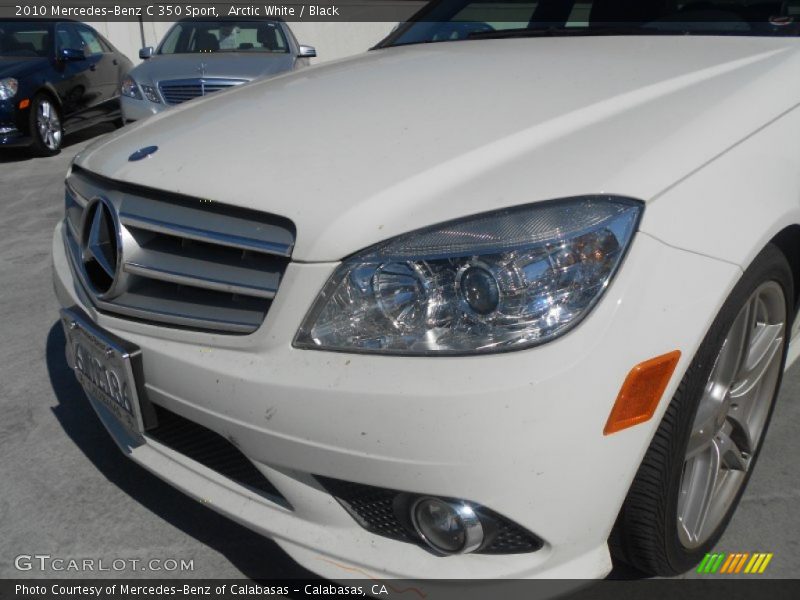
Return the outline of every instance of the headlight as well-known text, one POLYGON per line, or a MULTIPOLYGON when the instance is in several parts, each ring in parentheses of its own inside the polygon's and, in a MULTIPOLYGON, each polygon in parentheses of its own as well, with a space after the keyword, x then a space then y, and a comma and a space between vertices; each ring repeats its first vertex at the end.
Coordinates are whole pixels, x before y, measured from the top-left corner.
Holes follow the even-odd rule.
POLYGON ((15 96, 18 90, 18 81, 14 78, 5 78, 0 80, 0 100, 4 100, 12 98, 15 96))
POLYGON ((122 80, 121 89, 121 94, 124 96, 141 100, 142 99, 142 95, 138 85, 132 77, 127 76, 122 80))
POLYGON ((154 103, 161 103, 160 97, 153 86, 145 85, 143 84, 140 86, 146 98, 150 101, 154 103))
POLYGON ((597 302, 619 265, 635 231, 643 204, 624 198, 595 196, 543 203, 478 215, 399 236, 345 260, 331 277, 305 319, 294 341, 296 347, 345 351, 426 355, 485 353, 519 349, 549 341, 576 325, 597 302))

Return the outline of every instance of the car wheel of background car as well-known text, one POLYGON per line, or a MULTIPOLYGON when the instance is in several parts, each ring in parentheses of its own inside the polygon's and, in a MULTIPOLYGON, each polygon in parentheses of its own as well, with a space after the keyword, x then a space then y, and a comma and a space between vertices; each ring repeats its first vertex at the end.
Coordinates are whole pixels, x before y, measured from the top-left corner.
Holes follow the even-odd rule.
POLYGON ((619 515, 609 542, 613 557, 649 575, 675 576, 694 566, 717 542, 730 519, 747 484, 763 441, 781 381, 785 360, 793 294, 792 272, 784 255, 774 245, 768 245, 749 267, 726 301, 684 376, 648 449, 619 515))
POLYGON ((44 156, 54 155, 60 153, 63 134, 59 110, 50 97, 44 94, 38 94, 33 100, 30 111, 30 129, 33 140, 33 149, 36 154, 44 156))

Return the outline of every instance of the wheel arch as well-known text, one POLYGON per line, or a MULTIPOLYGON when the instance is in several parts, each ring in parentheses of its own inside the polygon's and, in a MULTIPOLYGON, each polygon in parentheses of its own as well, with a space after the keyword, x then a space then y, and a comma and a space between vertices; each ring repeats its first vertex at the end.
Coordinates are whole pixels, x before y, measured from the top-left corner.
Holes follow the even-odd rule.
MULTIPOLYGON (((63 107, 61 100, 57 92, 54 87, 50 83, 45 81, 35 92, 32 97, 38 94, 44 94, 50 97, 50 98, 56 105, 59 111, 63 113, 63 107)), ((63 114, 61 115, 63 118, 63 114)))
POLYGON ((786 227, 772 238, 771 243, 777 246, 787 259, 791 268, 794 286, 792 302, 794 309, 794 315, 796 317, 800 301, 800 224, 793 224, 786 227))

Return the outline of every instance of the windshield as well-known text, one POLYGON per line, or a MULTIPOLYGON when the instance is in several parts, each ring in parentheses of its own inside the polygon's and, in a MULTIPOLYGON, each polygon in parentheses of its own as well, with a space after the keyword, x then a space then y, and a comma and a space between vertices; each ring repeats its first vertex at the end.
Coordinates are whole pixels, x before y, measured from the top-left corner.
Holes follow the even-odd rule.
POLYGON ((49 56, 51 42, 50 31, 51 25, 44 22, 0 21, 0 56, 9 57, 44 57, 49 56))
POLYGON ((800 36, 800 0, 775 1, 751 0, 695 1, 660 0, 434 0, 381 43, 381 47, 397 45, 489 38, 586 35, 723 35, 800 36))
POLYGON ((210 53, 225 52, 288 53, 290 48, 279 23, 266 21, 254 22, 219 21, 221 22, 181 22, 170 30, 159 48, 158 54, 210 53))

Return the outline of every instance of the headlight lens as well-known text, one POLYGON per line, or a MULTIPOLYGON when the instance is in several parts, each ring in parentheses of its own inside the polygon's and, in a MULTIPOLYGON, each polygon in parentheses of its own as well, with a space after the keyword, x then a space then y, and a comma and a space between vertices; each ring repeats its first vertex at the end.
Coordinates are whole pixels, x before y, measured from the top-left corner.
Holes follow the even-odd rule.
POLYGON ((143 84, 140 86, 146 98, 150 101, 154 103, 161 103, 160 97, 153 86, 143 84))
POLYGON ((15 96, 18 90, 18 81, 14 78, 4 78, 0 80, 0 100, 4 100, 12 98, 15 96))
POLYGON ((141 100, 142 99, 142 95, 138 85, 132 77, 127 76, 122 80, 121 89, 121 94, 124 96, 141 100))
POLYGON ((486 353, 525 348, 551 340, 579 322, 598 301, 621 261, 635 231, 643 204, 624 198, 594 196, 538 204, 471 217, 400 236, 346 259, 333 275, 308 314, 295 339, 295 347, 361 352, 429 355, 486 353))

